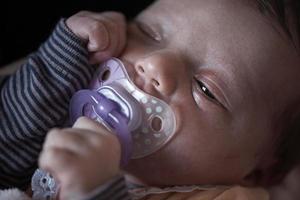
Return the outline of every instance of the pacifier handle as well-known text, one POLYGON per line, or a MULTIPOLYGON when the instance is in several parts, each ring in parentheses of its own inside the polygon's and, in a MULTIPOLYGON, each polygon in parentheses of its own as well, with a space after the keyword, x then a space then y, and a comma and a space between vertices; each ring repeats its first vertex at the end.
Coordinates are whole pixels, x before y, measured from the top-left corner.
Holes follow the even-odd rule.
POLYGON ((101 94, 95 91, 86 89, 85 90, 81 90, 75 93, 71 99, 70 104, 70 111, 69 109, 71 123, 74 124, 78 117, 85 116, 91 118, 91 116, 86 116, 84 112, 84 108, 88 105, 93 109, 93 114, 95 114, 99 117, 105 122, 115 131, 115 133, 121 144, 121 159, 120 166, 126 166, 131 157, 132 151, 132 140, 130 132, 127 124, 128 120, 126 116, 121 113, 121 107, 117 103, 101 94))

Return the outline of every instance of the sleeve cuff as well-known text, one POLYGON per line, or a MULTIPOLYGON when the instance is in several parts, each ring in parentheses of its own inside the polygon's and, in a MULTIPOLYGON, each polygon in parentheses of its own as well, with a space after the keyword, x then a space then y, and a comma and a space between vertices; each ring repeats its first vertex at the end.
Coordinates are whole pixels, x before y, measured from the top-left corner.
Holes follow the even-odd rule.
POLYGON ((87 54, 87 51, 85 47, 85 42, 79 37, 73 33, 71 29, 66 25, 66 20, 67 19, 63 18, 61 19, 60 19, 56 26, 52 35, 53 36, 57 34, 57 36, 61 39, 62 39, 63 44, 67 46, 72 51, 74 51, 75 49, 76 53, 87 54))
POLYGON ((95 189, 82 199, 85 200, 129 200, 131 199, 129 195, 127 186, 125 180, 124 176, 120 175, 118 175, 111 180, 95 189))

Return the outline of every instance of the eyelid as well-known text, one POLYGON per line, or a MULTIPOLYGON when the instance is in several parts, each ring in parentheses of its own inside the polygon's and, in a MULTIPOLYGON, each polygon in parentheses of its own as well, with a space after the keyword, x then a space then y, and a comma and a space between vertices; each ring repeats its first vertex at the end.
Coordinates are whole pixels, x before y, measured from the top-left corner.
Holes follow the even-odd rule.
POLYGON ((217 100, 217 99, 213 93, 209 88, 203 81, 199 80, 196 78, 195 79, 195 80, 197 84, 197 89, 198 87, 200 91, 206 96, 212 100, 217 100), (206 88, 208 93, 209 94, 206 94, 202 87, 206 88))
POLYGON ((152 27, 140 21, 136 21, 136 24, 139 29, 145 34, 153 40, 157 42, 161 42, 162 41, 162 37, 160 33, 152 28, 152 27))
POLYGON ((204 93, 198 85, 196 86, 198 91, 199 89, 200 91, 198 92, 205 96, 205 98, 211 102, 218 104, 218 105, 227 110, 226 106, 222 103, 222 97, 220 97, 220 92, 217 90, 219 90, 216 85, 215 87, 214 84, 206 78, 202 77, 195 77, 195 81, 196 80, 203 83, 205 87, 209 90, 214 97, 214 99, 212 99, 207 96, 204 93))
POLYGON ((205 96, 205 98, 212 102, 218 102, 218 100, 214 93, 206 83, 199 79, 195 77, 194 79, 196 87, 195 85, 195 87, 197 91, 199 91, 200 94, 205 96), (202 89, 200 83, 210 92, 213 97, 211 97, 206 94, 205 93, 202 89))

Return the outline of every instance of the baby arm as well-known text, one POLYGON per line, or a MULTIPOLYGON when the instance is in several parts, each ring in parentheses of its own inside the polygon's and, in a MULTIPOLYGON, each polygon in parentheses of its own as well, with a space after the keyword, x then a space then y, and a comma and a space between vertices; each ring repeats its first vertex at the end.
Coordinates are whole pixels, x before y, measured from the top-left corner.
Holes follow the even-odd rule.
POLYGON ((50 38, 43 44, 37 52, 31 55, 26 63, 13 75, 4 83, 1 89, 0 104, 0 114, 1 118, 0 123, 0 188, 14 187, 25 188, 28 184, 36 166, 38 155, 41 149, 46 134, 53 126, 61 126, 65 121, 67 117, 69 100, 73 93, 78 90, 87 86, 91 78, 94 71, 89 62, 94 63, 98 63, 111 56, 117 56, 121 51, 125 44, 125 28, 118 31, 118 27, 125 27, 125 19, 119 14, 110 12, 110 13, 99 14, 87 12, 82 12, 73 16, 66 21, 61 19, 50 38))

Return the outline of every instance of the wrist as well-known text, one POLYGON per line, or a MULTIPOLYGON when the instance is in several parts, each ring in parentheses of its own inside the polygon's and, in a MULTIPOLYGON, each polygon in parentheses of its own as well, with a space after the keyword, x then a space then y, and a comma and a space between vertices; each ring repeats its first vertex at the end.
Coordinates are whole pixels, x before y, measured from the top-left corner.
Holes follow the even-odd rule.
POLYGON ((70 184, 61 189, 58 194, 59 195, 59 199, 68 200, 84 200, 95 199, 95 196, 97 196, 100 194, 104 193, 108 190, 109 191, 113 189, 114 187, 118 187, 116 185, 121 183, 125 186, 122 186, 126 188, 125 180, 122 174, 119 172, 114 176, 110 178, 104 182, 95 184, 93 186, 86 184, 70 184))

